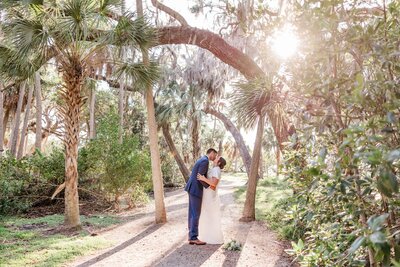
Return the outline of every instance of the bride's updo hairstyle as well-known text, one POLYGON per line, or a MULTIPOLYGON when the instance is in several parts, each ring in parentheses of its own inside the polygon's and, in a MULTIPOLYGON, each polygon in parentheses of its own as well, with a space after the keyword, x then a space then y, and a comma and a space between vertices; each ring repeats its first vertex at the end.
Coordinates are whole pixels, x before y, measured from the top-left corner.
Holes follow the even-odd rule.
POLYGON ((224 168, 226 164, 226 160, 222 157, 220 157, 218 161, 218 167, 219 165, 220 169, 223 169, 224 168))

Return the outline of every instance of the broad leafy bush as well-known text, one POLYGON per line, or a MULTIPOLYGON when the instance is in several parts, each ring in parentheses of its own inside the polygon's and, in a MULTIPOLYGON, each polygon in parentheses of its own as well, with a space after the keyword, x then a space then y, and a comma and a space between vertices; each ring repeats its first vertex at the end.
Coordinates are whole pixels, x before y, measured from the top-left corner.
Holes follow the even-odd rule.
POLYGON ((28 198, 24 198, 23 195, 27 194, 28 189, 32 178, 27 170, 27 165, 26 161, 19 161, 7 156, 0 158, 0 214, 5 214, 13 212, 23 211, 29 207, 31 202, 28 198))
MULTIPOLYGON (((400 8, 399 1, 392 1, 387 5, 386 16, 365 17, 360 21, 350 16, 346 20, 337 13, 341 5, 350 3, 333 2, 326 5, 305 1, 297 7, 299 13, 296 22, 299 27, 307 25, 302 33, 306 36, 318 39, 311 51, 305 52, 304 58, 290 66, 293 75, 291 88, 296 88, 297 98, 307 100, 307 105, 294 114, 298 127, 285 154, 285 173, 295 193, 295 201, 290 208, 292 219, 303 232, 293 245, 293 254, 297 256, 302 266, 389 266, 400 261, 399 209, 400 137, 400 100, 399 87, 400 67, 398 57, 398 20, 400 8), (309 63, 305 68, 304 61, 309 63)), ((357 9, 348 8, 349 15, 357 13, 357 9)), ((362 1, 353 1, 355 7, 362 1)))
POLYGON ((100 188, 114 198, 117 205, 120 196, 130 192, 137 194, 132 196, 132 199, 141 199, 143 195, 143 191, 147 191, 151 190, 151 183, 150 170, 151 166, 149 152, 140 146, 139 138, 135 135, 130 133, 124 135, 122 143, 119 142, 118 133, 118 115, 112 112, 111 114, 101 119, 98 125, 96 138, 87 145, 86 157, 87 161, 86 163, 88 168, 87 175, 93 177, 98 176, 100 188))

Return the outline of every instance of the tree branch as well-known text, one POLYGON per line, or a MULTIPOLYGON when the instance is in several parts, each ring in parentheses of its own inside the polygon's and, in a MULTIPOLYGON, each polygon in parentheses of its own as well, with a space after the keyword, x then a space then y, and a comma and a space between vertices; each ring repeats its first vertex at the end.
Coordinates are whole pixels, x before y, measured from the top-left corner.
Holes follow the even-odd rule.
POLYGON ((193 27, 164 27, 159 29, 159 41, 157 45, 174 44, 184 44, 195 45, 209 51, 221 60, 239 71, 248 79, 265 76, 263 70, 248 56, 236 48, 227 43, 225 40, 218 35, 207 30, 204 30, 193 27))
POLYGON ((155 8, 160 10, 166 13, 170 16, 177 20, 182 26, 189 26, 189 25, 182 15, 179 14, 179 13, 165 5, 161 3, 156 0, 151 0, 152 3, 155 8))

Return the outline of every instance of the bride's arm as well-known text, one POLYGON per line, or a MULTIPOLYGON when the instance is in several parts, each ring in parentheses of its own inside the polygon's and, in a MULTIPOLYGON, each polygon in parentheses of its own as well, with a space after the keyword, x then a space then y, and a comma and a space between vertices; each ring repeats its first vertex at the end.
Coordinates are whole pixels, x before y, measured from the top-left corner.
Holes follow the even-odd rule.
POLYGON ((208 179, 202 175, 200 174, 198 174, 197 177, 197 179, 206 183, 209 184, 211 189, 215 190, 217 185, 218 185, 219 181, 220 180, 215 177, 210 177, 212 178, 208 179))

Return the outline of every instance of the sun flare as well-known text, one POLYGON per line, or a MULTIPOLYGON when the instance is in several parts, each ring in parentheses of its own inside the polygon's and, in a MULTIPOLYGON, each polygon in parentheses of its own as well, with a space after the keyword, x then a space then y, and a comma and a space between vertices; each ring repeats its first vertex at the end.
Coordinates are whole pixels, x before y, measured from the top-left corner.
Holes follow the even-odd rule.
POLYGON ((284 59, 285 59, 293 55, 297 52, 299 41, 296 35, 291 28, 287 27, 286 27, 281 30, 274 33, 271 39, 271 46, 273 51, 280 57, 284 59))

